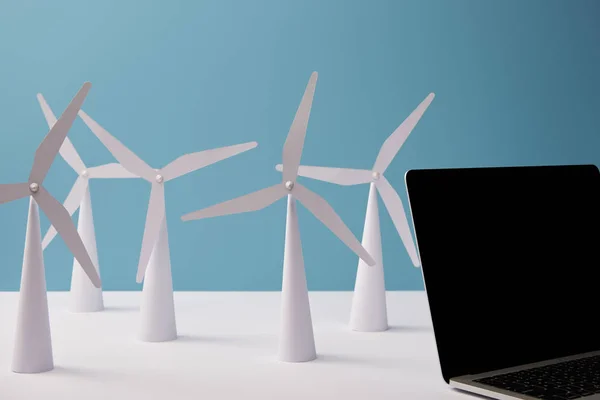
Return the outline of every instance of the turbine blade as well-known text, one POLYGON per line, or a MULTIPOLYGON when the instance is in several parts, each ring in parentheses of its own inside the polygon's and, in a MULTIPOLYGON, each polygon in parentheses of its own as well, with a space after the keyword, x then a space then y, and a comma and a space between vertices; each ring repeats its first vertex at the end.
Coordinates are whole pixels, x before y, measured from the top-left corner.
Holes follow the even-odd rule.
MULTIPOLYGON (((79 176, 76 180, 63 204, 69 215, 72 216, 77 209, 78 209, 80 205, 88 185, 88 180, 79 176)), ((52 224, 43 239, 42 244, 42 248, 44 249, 48 246, 55 236, 57 232, 54 226, 52 224)))
POLYGON ((412 237, 404 207, 401 199, 398 194, 383 175, 382 175, 376 184, 378 190, 403 243, 414 266, 418 267, 420 264, 415 244, 412 237))
POLYGON ((138 176, 130 172, 126 169, 119 163, 108 163, 110 164, 99 165, 101 166, 92 167, 88 169, 89 178, 138 178, 138 176))
POLYGON ((85 247, 69 214, 62 204, 49 194, 44 188, 40 186, 39 191, 34 194, 34 198, 64 241, 89 278, 93 285, 99 289, 101 286, 101 280, 91 259, 85 247))
POLYGON ((66 137, 65 140, 59 150, 61 156, 78 174, 87 168, 86 167, 76 150, 74 146, 68 137, 66 137))
POLYGON ((47 103, 45 99, 41 93, 37 94, 38 103, 39 103, 46 121, 49 129, 51 129, 57 121, 57 119, 53 112, 47 103))
POLYGON ((383 174, 390 164, 416 125, 435 97, 435 93, 430 93, 419 105, 385 141, 381 148, 374 165, 373 170, 383 174))
POLYGON ((249 142, 241 144, 218 148, 192 153, 181 156, 170 163, 160 171, 166 181, 174 179, 178 177, 215 163, 257 147, 257 142, 249 142))
POLYGON ((293 196, 296 198, 344 243, 356 254, 370 266, 375 265, 375 261, 365 249, 354 235, 325 199, 301 185, 296 183, 293 190, 293 196))
MULTIPOLYGON (((62 157, 78 174, 82 171, 86 169, 86 167, 67 135, 59 151, 62 157)), ((53 112, 42 95, 38 93, 37 98, 50 130, 57 121, 53 112)))
POLYGON ((284 196, 288 192, 281 183, 279 183, 270 187, 239 197, 184 215, 181 219, 185 221, 242 213, 260 210, 270 205, 284 196))
MULTIPOLYGON (((298 171, 298 175, 304 177, 345 186, 355 185, 372 182, 373 178, 372 171, 359 169, 337 168, 330 167, 308 166, 300 165, 298 171)), ((278 164, 275 169, 281 172, 283 169, 283 164, 278 164)))
POLYGON ((165 217, 165 208, 164 185, 157 183, 153 183, 152 186, 146 219, 138 268, 136 279, 138 283, 141 283, 144 278, 146 270, 148 264, 154 247, 159 235, 162 222, 165 217))
POLYGON ((290 129, 283 148, 282 161, 284 166, 283 177, 283 182, 290 181, 295 182, 297 175, 303 148, 316 85, 318 75, 317 72, 313 72, 310 78, 290 129))
POLYGON ((7 203, 11 201, 19 199, 27 196, 31 194, 28 183, 18 183, 16 184, 0 184, 0 204, 7 203))
POLYGON ((36 151, 33 166, 30 173, 29 182, 34 182, 41 185, 48 172, 72 125, 91 87, 91 83, 86 82, 74 97, 57 122, 52 127, 36 151))
POLYGON ((153 182, 157 172, 149 166, 129 149, 102 127, 82 110, 78 114, 84 122, 115 158, 124 167, 132 173, 149 181, 153 182))

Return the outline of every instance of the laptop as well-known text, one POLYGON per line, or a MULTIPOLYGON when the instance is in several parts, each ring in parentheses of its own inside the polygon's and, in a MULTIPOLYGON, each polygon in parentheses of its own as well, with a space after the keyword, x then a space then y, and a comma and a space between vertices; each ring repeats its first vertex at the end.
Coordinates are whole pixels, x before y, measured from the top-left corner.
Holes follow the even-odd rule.
POLYGON ((564 165, 410 170, 405 177, 417 244, 443 379, 453 388, 495 399, 600 399, 600 171, 594 165, 564 165))

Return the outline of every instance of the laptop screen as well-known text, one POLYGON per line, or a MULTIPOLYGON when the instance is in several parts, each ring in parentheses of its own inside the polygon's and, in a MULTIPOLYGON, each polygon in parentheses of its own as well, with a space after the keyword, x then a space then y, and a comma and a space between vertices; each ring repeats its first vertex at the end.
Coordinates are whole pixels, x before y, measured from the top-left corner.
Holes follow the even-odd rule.
POLYGON ((475 374, 587 352, 600 350, 600 175, 596 166, 505 167, 408 171, 406 178, 412 215, 442 372, 445 380, 462 375, 475 374))

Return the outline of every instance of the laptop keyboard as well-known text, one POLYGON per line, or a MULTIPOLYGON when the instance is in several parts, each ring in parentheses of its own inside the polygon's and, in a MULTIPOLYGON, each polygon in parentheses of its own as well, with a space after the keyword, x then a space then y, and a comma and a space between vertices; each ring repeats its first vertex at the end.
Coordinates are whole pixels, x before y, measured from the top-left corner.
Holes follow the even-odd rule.
POLYGON ((600 393, 600 356, 588 357, 530 369, 478 379, 475 382, 541 399, 562 400, 578 399, 600 393))

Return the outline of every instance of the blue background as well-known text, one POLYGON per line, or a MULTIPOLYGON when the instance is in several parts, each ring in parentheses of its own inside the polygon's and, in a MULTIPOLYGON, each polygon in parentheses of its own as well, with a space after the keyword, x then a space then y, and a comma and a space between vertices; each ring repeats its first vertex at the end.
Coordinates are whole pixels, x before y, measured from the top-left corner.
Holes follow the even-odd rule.
MULTIPOLYGON (((370 169, 384 140, 430 91, 437 97, 388 170, 386 176, 406 200, 403 175, 409 168, 529 164, 598 163, 600 156, 600 1, 359 0, 147 1, 0 1, 0 183, 26 181, 35 151, 48 129, 34 95, 41 92, 58 115, 86 79, 94 84, 83 109, 152 166, 159 168, 184 153, 255 140, 259 148, 167 183, 167 206, 175 290, 280 290, 285 214, 284 200, 260 212, 185 223, 178 218, 188 212, 271 185, 281 178, 273 166, 280 161, 284 139, 312 70, 320 72, 302 163, 370 169)), ((135 278, 150 185, 142 180, 97 180, 90 183, 104 290, 138 290, 135 278)), ((300 222, 310 290, 352 290, 358 259, 307 211, 300 206, 300 222)), ((26 199, 0 206, 0 290, 18 290, 28 203, 26 199)), ((421 271, 413 267, 387 213, 380 205, 387 288, 391 290, 422 290, 421 271)), ((362 233, 368 186, 342 187, 301 178, 302 183, 326 197, 359 239, 362 233)), ((60 238, 45 251, 48 288, 63 291, 69 288, 72 258, 60 238)), ((69 135, 88 167, 113 161, 112 157, 78 119, 69 135)), ((60 200, 64 199, 77 175, 58 156, 44 185, 60 200)), ((43 232, 49 224, 42 216, 43 232)))

